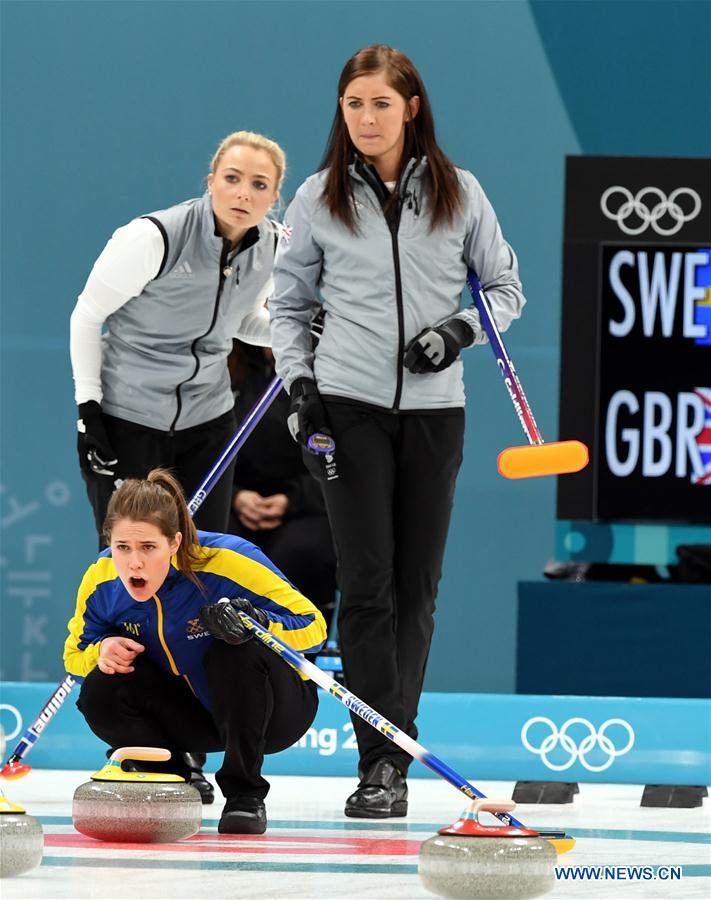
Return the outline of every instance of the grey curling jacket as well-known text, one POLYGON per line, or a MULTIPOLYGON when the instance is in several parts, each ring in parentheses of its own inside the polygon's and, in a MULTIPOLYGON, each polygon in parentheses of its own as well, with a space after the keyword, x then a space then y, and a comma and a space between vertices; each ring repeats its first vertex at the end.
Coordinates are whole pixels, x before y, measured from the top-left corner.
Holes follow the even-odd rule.
POLYGON ((102 351, 102 409, 110 415, 163 431, 181 430, 213 420, 231 409, 234 403, 226 362, 240 320, 254 308, 256 299, 272 275, 277 225, 267 219, 247 232, 235 257, 230 261, 230 243, 217 233, 209 193, 147 216, 163 233, 165 252, 159 273, 142 291, 107 318, 102 351))
POLYGON ((519 316, 524 303, 515 254, 502 235, 494 210, 472 173, 457 168, 463 203, 452 222, 430 230, 426 159, 410 161, 397 186, 401 200, 400 222, 390 230, 379 201, 372 168, 357 160, 349 167, 357 213, 357 234, 332 217, 321 199, 327 171, 313 175, 302 184, 286 212, 284 231, 278 245, 275 267, 275 291, 269 302, 273 350, 278 373, 288 388, 297 377, 314 377, 323 396, 354 400, 393 410, 431 411, 465 405, 462 359, 440 373, 412 374, 402 366, 403 349, 421 330, 457 315, 472 325, 475 344, 487 341, 474 306, 458 311, 468 267, 473 267, 480 277, 499 329, 503 331, 519 316), (308 326, 322 303, 325 314, 323 334, 314 352, 308 326))

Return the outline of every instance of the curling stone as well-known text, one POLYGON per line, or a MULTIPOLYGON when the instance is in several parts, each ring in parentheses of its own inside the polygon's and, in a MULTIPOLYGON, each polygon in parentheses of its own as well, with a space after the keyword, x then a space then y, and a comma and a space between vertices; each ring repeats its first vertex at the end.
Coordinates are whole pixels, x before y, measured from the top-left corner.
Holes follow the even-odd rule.
POLYGON ((555 884, 556 851, 548 841, 539 837, 535 830, 506 826, 484 826, 479 821, 479 812, 509 812, 516 807, 514 801, 481 799, 472 803, 459 820, 424 842, 420 850, 418 870, 423 886, 436 895, 449 898, 526 898, 538 897, 552 890, 555 884))
POLYGON ((14 804, 0 794, 0 878, 9 877, 31 870, 40 864, 43 854, 44 841, 42 827, 38 820, 25 812, 24 808, 14 804))
POLYGON ((202 818, 202 801, 199 791, 178 775, 155 772, 125 772, 120 765, 123 759, 162 761, 169 759, 171 755, 167 749, 141 747, 124 747, 115 751, 106 765, 92 776, 90 781, 79 786, 74 793, 72 814, 74 826, 81 833, 98 840, 118 842, 153 843, 169 843, 190 837, 199 831, 202 818))

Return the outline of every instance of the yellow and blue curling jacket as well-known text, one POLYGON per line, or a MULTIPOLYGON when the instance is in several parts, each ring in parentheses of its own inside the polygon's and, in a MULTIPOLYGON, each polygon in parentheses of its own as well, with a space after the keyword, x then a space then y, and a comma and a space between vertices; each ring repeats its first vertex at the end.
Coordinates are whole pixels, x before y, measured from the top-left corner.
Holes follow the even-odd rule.
POLYGON ((209 709, 206 675, 203 665, 204 655, 214 639, 200 622, 199 609, 224 597, 243 597, 266 612, 270 620, 270 631, 298 652, 316 652, 326 638, 325 622, 319 610, 293 586, 259 548, 239 537, 216 533, 198 532, 203 563, 196 571, 205 589, 204 595, 173 564, 160 590, 149 601, 135 602, 121 582, 108 549, 102 552, 86 572, 79 588, 75 613, 68 623, 69 634, 64 647, 65 669, 74 676, 84 677, 97 665, 101 640, 117 634, 132 639, 145 646, 144 655, 165 670, 185 679, 201 702, 209 709))

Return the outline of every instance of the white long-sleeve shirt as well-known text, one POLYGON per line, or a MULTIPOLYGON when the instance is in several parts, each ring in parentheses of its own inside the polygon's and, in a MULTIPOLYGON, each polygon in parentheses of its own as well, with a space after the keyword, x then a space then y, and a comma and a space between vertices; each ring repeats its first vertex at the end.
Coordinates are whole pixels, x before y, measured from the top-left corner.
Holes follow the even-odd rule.
MULTIPOLYGON (((149 218, 138 218, 116 230, 96 261, 72 313, 70 321, 70 353, 75 386, 75 400, 77 404, 93 400, 101 403, 102 326, 109 317, 132 298, 139 296, 147 284, 159 274, 165 250, 164 239, 157 225, 149 218)), ((274 287, 271 278, 258 296, 252 310, 237 325, 234 336, 248 343, 263 346, 270 346, 269 317, 265 304, 274 287)))

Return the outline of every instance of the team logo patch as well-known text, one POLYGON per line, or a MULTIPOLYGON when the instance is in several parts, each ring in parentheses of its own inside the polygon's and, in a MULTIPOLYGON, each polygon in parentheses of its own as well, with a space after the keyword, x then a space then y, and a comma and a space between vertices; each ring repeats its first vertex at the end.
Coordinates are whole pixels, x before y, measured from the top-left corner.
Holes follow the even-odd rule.
POLYGON ((199 618, 195 618, 187 620, 187 637, 189 641, 197 638, 207 637, 209 633, 205 628, 199 618))
POLYGON ((169 277, 185 279, 190 279, 194 278, 194 273, 190 265, 186 260, 176 265, 169 274, 169 277))

